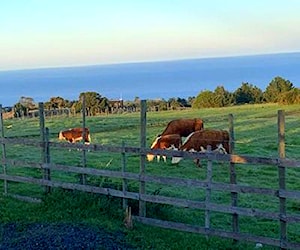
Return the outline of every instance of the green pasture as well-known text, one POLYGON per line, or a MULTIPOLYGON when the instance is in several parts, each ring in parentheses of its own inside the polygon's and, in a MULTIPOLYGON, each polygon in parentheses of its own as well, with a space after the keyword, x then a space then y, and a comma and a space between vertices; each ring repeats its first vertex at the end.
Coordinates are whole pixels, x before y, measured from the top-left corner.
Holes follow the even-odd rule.
MULTIPOLYGON (((104 227, 112 231, 123 230, 129 243, 141 249, 254 249, 255 243, 243 242, 233 245, 232 240, 213 237, 209 238, 199 235, 151 227, 136 223, 131 231, 123 226, 122 200, 103 196, 54 189, 51 194, 45 195, 42 187, 20 183, 9 183, 9 193, 13 193, 40 198, 43 203, 30 203, 0 195, 0 223, 17 222, 21 224, 37 222, 64 222, 85 223, 92 226, 104 227)), ((277 111, 285 110, 285 140, 286 158, 300 160, 300 105, 282 106, 276 104, 248 105, 221 108, 175 110, 177 111, 147 112, 146 144, 149 148, 158 133, 160 133, 171 119, 199 117, 203 119, 205 128, 224 129, 229 130, 229 114, 233 115, 234 120, 235 154, 242 155, 272 157, 278 157, 278 144, 277 111)), ((90 130, 93 144, 121 146, 124 142, 125 146, 140 147, 140 113, 126 113, 121 114, 86 117, 86 125, 90 130)), ((206 179, 206 162, 202 160, 202 168, 198 168, 191 159, 185 159, 173 166, 169 158, 166 163, 162 161, 146 162, 146 174, 202 180, 206 179)), ((249 165, 236 164, 237 178, 238 184, 257 187, 278 189, 278 170, 276 166, 249 165)), ((148 203, 146 212, 149 217, 204 226, 204 211, 148 203)), ((6 137, 16 137, 40 140, 39 118, 4 120, 4 133, 6 137)), ((205 197, 205 190, 197 188, 189 188, 148 183, 146 187, 146 193, 203 201, 205 197)), ((240 216, 240 231, 257 235, 278 238, 279 226, 277 221, 240 216)), ((121 171, 122 155, 115 153, 86 151, 87 167, 121 171)), ((240 207, 261 209, 272 212, 279 212, 279 200, 262 194, 239 194, 238 203, 240 207)), ((82 125, 82 117, 60 117, 45 118, 45 126, 49 128, 50 141, 58 142, 58 131, 82 125)), ((34 162, 41 162, 41 149, 34 146, 6 145, 6 158, 34 162)), ((82 151, 54 148, 50 148, 50 161, 54 163, 75 166, 82 166, 82 151)), ((213 182, 229 183, 229 163, 213 162, 213 182)), ((101 187, 122 189, 122 180, 104 177, 87 176, 88 183, 101 187)), ((231 230, 231 215, 211 212, 211 227, 218 229, 231 230)), ((287 168, 287 190, 300 191, 300 168, 287 168)), ((41 171, 24 166, 7 167, 8 174, 41 178, 41 171)), ((139 172, 140 156, 133 154, 126 154, 126 171, 135 173, 139 172)), ((52 180, 61 180, 78 183, 80 178, 79 174, 68 174, 53 170, 51 174, 52 180)), ((212 202, 219 204, 231 204, 230 192, 212 191, 212 202)), ((288 239, 300 243, 300 223, 288 224, 288 239)), ((300 200, 287 200, 287 212, 300 215, 300 200)), ((128 190, 138 192, 139 183, 135 181, 128 181, 128 190)), ((137 201, 128 201, 135 214, 138 207, 137 201)), ((3 181, 0 181, 0 193, 4 192, 3 181)), ((274 249, 265 245, 262 249, 274 249)), ((1 164, 0 173, 4 172, 1 164)))

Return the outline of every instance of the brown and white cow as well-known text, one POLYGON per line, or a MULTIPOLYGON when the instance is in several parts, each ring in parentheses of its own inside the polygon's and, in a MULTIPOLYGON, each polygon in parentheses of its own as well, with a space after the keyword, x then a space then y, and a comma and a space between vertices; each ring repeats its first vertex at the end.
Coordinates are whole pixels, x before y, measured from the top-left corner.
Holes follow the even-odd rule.
MULTIPOLYGON (((182 144, 181 137, 179 134, 167 134, 169 135, 158 136, 151 146, 151 149, 172 149, 176 148, 178 149, 181 145, 182 144)), ((154 155, 152 154, 147 154, 147 159, 148 161, 152 161, 154 159, 154 155)), ((160 159, 160 157, 161 156, 157 155, 157 161, 161 160, 160 159)), ((166 156, 163 156, 164 162, 166 162, 166 156)))
POLYGON ((203 120, 199 118, 189 119, 181 118, 183 119, 177 119, 170 121, 164 131, 160 134, 161 136, 171 134, 178 134, 182 137, 186 137, 192 133, 192 132, 201 130, 204 128, 203 121, 203 120))
MULTIPOLYGON (((61 131, 59 133, 58 139, 61 140, 65 140, 71 143, 75 143, 81 141, 83 138, 83 129, 82 127, 78 127, 76 128, 72 128, 67 130, 61 131)), ((90 133, 88 128, 85 128, 84 139, 84 143, 88 145, 91 141, 90 133)))
MULTIPOLYGON (((196 131, 190 134, 179 148, 179 150, 188 151, 205 152, 208 145, 210 145, 212 150, 213 151, 226 154, 229 153, 229 135, 228 131, 224 130, 205 129, 200 131, 196 131)), ((177 163, 183 158, 179 157, 173 157, 172 159, 172 163, 177 163)), ((195 162, 198 166, 200 166, 199 159, 196 159, 195 162)))
MULTIPOLYGON (((174 135, 170 137, 172 137, 176 136, 175 140, 178 140, 178 136, 179 134, 180 140, 180 146, 181 144, 181 139, 182 137, 186 137, 193 132, 196 131, 203 129, 203 122, 201 119, 197 118, 191 119, 187 118, 184 118, 180 119, 176 119, 169 122, 164 130, 155 140, 152 144, 151 149, 156 145, 158 145, 154 147, 161 149, 170 148, 172 144, 173 144, 175 148, 179 148, 177 146, 179 142, 179 141, 176 142, 176 144, 172 143, 169 143, 169 147, 156 142, 161 142, 162 137, 165 142, 167 146, 168 144, 168 140, 170 140, 170 138, 166 137, 164 139, 164 136, 169 135, 174 135)), ((152 161, 154 157, 153 155, 147 155, 148 161, 152 161)), ((158 156, 157 158, 159 162, 160 157, 158 156)))

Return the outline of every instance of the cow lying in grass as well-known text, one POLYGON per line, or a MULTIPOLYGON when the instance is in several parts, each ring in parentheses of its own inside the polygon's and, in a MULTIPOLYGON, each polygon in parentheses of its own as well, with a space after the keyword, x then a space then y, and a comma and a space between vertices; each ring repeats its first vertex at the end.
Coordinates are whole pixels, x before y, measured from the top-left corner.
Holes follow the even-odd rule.
MULTIPOLYGON (((179 150, 187 151, 192 152, 205 152, 207 148, 208 144, 209 146, 210 144, 212 151, 225 154, 229 153, 229 134, 228 132, 224 130, 219 130, 205 129, 200 131, 196 131, 190 134, 179 148, 179 150)), ((172 159, 172 163, 174 164, 179 163, 179 161, 183 158, 179 157, 173 157, 172 159)), ((199 166, 200 166, 200 161, 199 159, 195 159, 195 163, 199 166)))
MULTIPOLYGON (((61 140, 65 140, 71 143, 75 143, 83 140, 83 128, 81 127, 77 127, 79 128, 72 128, 67 130, 61 131, 59 133, 58 139, 61 140)), ((91 140, 90 133, 88 128, 85 128, 84 132, 84 143, 88 145, 90 144, 91 140)))

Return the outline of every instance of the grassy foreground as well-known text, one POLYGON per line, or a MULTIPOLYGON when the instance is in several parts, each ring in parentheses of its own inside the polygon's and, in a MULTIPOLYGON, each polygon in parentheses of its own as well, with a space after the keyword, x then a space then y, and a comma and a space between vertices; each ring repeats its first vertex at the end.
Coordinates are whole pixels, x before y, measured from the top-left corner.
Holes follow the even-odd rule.
MULTIPOLYGON (((27 203, 8 197, 0 196, 0 223, 7 223, 18 222, 21 230, 24 225, 37 222, 58 223, 66 222, 75 223, 84 223, 93 227, 102 227, 114 232, 121 231, 126 234, 126 240, 133 246, 142 249, 250 249, 255 248, 255 243, 241 242, 234 246, 231 240, 222 239, 214 237, 209 238, 199 235, 157 228, 136 224, 132 230, 126 229, 123 224, 124 215, 121 206, 121 200, 95 195, 68 191, 56 190, 46 197, 39 186, 34 188, 30 185, 10 183, 8 192, 34 196, 42 198, 43 203, 27 203)), ((228 115, 233 113, 234 119, 235 143, 235 153, 256 156, 270 156, 277 157, 277 110, 285 110, 286 130, 286 157, 299 160, 300 138, 300 106, 256 105, 246 105, 237 107, 196 110, 168 111, 147 114, 147 145, 150 146, 156 135, 160 133, 168 122, 173 119, 187 117, 199 117, 203 119, 206 128, 228 129, 228 115)), ((127 146, 139 146, 140 118, 138 113, 95 117, 87 117, 87 126, 91 129, 92 143, 121 146, 123 140, 127 146)), ((239 184, 270 188, 277 188, 278 183, 277 168, 272 166, 257 166, 237 165, 237 176, 239 184)), ((174 167, 168 159, 167 163, 148 162, 146 172, 150 174, 174 177, 196 178, 205 181, 206 175, 205 168, 196 168, 191 160, 184 160, 174 167)), ((148 215, 155 218, 162 218, 173 221, 184 222, 197 225, 203 225, 204 219, 204 212, 153 204, 148 204, 147 209, 148 215)), ((27 119, 25 120, 6 120, 4 124, 6 137, 18 137, 39 138, 39 119, 27 119), (9 125, 13 127, 8 129, 9 125)), ((278 238, 278 223, 272 221, 245 217, 241 217, 241 231, 278 238)), ((150 193, 158 192, 162 195, 200 200, 204 197, 204 190, 190 189, 157 185, 149 185, 146 191, 150 193)), ((120 170, 121 155, 89 152, 87 166, 99 169, 120 170)), ((239 199, 239 206, 265 209, 269 211, 278 211, 278 202, 275 198, 246 194, 240 194, 239 199)), ((81 125, 81 117, 62 118, 53 117, 46 120, 46 125, 50 129, 51 141, 57 141, 57 134, 60 130, 81 125)), ((40 161, 41 155, 40 151, 31 147, 10 146, 6 148, 8 158, 32 161, 40 161)), ((51 162, 76 166, 81 164, 81 153, 51 149, 51 162)), ((214 163, 213 181, 229 183, 228 165, 224 163, 214 163)), ((287 170, 287 189, 300 191, 300 168, 287 170)), ((231 216, 213 212, 212 217, 212 224, 214 228, 230 230, 231 216)), ((120 188, 120 181, 112 179, 89 176, 88 181, 98 186, 120 188)), ((230 194, 223 192, 213 192, 212 197, 213 202, 221 204, 230 204, 230 194)), ((135 155, 127 155, 128 172, 139 172, 139 157, 135 155)), ((21 175, 39 175, 35 169, 21 168, 8 169, 9 173, 21 175)), ((295 241, 300 242, 299 224, 291 224, 288 229, 289 237, 295 241)), ((299 215, 300 209, 300 200, 290 200, 288 204, 288 211, 299 215)), ((78 183, 78 176, 64 175, 60 173, 53 173, 53 179, 62 179, 78 183)), ((133 182, 128 184, 131 190, 137 190, 139 184, 133 182)), ((3 193, 3 182, 0 182, 0 192, 3 193)), ((136 209, 136 203, 131 203, 132 207, 136 209)), ((264 246, 264 250, 273 248, 264 246)))

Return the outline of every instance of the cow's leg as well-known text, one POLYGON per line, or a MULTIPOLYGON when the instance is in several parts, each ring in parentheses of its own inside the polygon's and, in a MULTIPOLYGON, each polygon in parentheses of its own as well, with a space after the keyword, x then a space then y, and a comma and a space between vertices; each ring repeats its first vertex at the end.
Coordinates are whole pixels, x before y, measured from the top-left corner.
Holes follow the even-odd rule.
POLYGON ((162 156, 165 163, 167 162, 167 157, 166 156, 162 156))
POLYGON ((194 163, 199 167, 201 167, 200 160, 201 159, 194 159, 194 163))
POLYGON ((160 155, 155 156, 157 157, 157 162, 161 161, 160 160, 160 155))
MULTIPOLYGON (((85 144, 86 145, 90 145, 90 142, 89 141, 85 141, 84 145, 85 144)), ((88 149, 87 152, 90 152, 90 149, 88 149)))
MULTIPOLYGON (((71 148, 70 147, 68 151, 71 152, 71 148)), ((70 141, 68 142, 72 144, 72 142, 70 141)))

